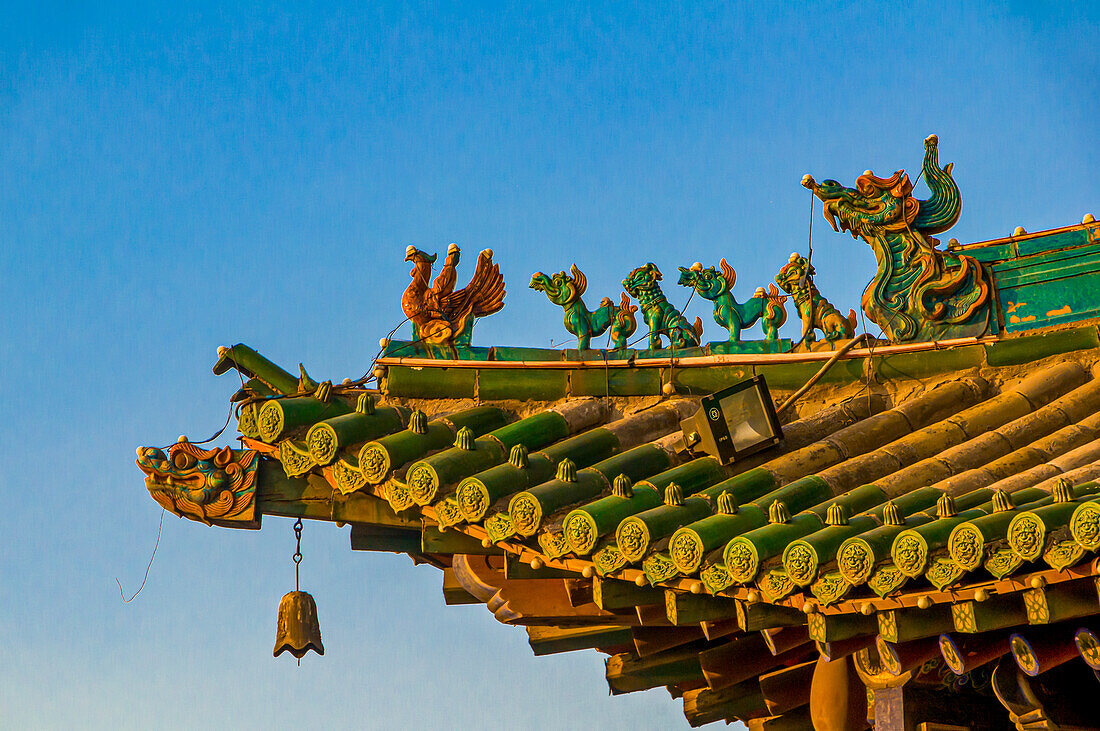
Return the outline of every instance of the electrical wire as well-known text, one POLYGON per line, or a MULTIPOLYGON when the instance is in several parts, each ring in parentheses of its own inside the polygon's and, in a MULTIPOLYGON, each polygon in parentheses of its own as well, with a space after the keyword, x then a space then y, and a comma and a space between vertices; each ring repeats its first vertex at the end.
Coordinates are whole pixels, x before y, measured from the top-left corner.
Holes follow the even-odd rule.
POLYGON ((146 584, 154 558, 158 548, 162 533, 164 515, 166 511, 162 507, 155 545, 147 565, 143 579, 139 588, 129 599, 126 598, 120 582, 118 578, 115 579, 119 589, 121 598, 123 603, 127 604, 133 601, 141 592, 146 584))

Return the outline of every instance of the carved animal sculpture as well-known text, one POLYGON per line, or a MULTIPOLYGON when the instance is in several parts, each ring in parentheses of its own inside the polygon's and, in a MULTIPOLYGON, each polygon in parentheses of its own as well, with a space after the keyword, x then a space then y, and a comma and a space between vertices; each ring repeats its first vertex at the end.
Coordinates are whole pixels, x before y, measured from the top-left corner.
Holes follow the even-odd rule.
POLYGON ((436 257, 411 246, 407 247, 405 260, 415 263, 411 273, 412 280, 402 296, 402 309, 413 325, 413 340, 435 344, 469 346, 474 319, 498 312, 503 306, 505 287, 499 268, 492 260, 493 252, 487 249, 480 252, 472 279, 464 289, 453 291, 457 277, 456 268, 460 258, 460 248, 452 243, 448 249, 444 265, 430 288, 428 283, 436 257))
POLYGON ((152 497, 166 509, 180 516, 207 523, 231 524, 252 521, 255 516, 255 493, 259 464, 258 453, 250 450, 233 450, 228 446, 220 449, 204 450, 181 438, 167 453, 156 447, 140 447, 137 451, 137 465, 146 475, 146 485, 152 497))
POLYGON ((751 299, 738 304, 731 291, 736 282, 736 272, 723 257, 720 262, 721 274, 712 267, 704 269, 698 261, 690 268, 680 267, 679 285, 692 287, 702 297, 714 303, 714 321, 729 331, 728 341, 732 343, 740 342, 741 330, 751 326, 762 318, 766 339, 773 340, 778 338, 778 329, 786 320, 785 302, 786 297, 779 294, 774 285, 770 285, 770 292, 766 293, 763 288, 758 288, 751 299))
POLYGON ((989 327, 992 298, 988 274, 974 257, 937 250, 938 240, 931 236, 946 231, 957 221, 961 210, 960 192, 951 175, 952 163, 940 168, 938 162, 938 138, 933 134, 925 140, 924 178, 933 195, 923 201, 912 197, 913 186, 903 169, 888 178, 878 178, 869 171, 858 178, 854 190, 830 179, 818 184, 807 174, 801 182, 823 201, 823 212, 835 231, 846 231, 868 243, 874 251, 879 268, 862 296, 862 309, 894 343, 983 335, 989 327))
POLYGON ((625 291, 638 300, 646 323, 649 328, 648 345, 650 349, 661 349, 661 337, 667 337, 672 347, 683 348, 698 346, 702 330, 702 319, 697 317, 694 326, 674 307, 668 302, 660 288, 659 283, 662 279, 662 274, 655 264, 649 263, 632 270, 623 282, 625 291))
MULTIPOLYGON (((591 338, 602 334, 617 321, 624 308, 631 308, 623 314, 622 322, 626 325, 626 319, 636 308, 629 304, 629 300, 623 294, 623 304, 617 309, 611 299, 605 297, 597 310, 589 312, 583 302, 582 297, 587 287, 587 278, 574 263, 568 275, 563 271, 550 276, 538 271, 531 277, 530 288, 544 292, 550 301, 564 308, 564 322, 566 330, 578 338, 578 349, 585 350, 590 348, 591 338)), ((615 347, 625 347, 625 341, 633 332, 637 323, 630 317, 634 324, 627 333, 625 327, 619 326, 617 336, 613 333, 617 344, 621 339, 624 343, 615 347)))
POLYGON ((815 270, 806 259, 797 253, 792 253, 788 262, 774 278, 781 289, 792 296, 802 322, 802 341, 808 344, 816 341, 815 329, 821 330, 827 342, 834 343, 839 339, 852 337, 856 324, 856 313, 851 309, 848 318, 844 318, 836 308, 820 294, 812 280, 815 270))

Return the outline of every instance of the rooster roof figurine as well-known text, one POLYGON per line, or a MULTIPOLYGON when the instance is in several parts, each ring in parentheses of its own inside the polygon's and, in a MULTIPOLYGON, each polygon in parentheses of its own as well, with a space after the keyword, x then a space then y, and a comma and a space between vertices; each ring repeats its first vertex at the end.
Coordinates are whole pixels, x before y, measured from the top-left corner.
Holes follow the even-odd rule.
POLYGON ((457 279, 456 268, 460 258, 460 248, 453 243, 449 246, 443 266, 431 287, 428 283, 437 256, 428 254, 412 246, 407 247, 405 260, 415 264, 410 274, 413 279, 402 296, 402 309, 413 325, 413 340, 444 346, 469 346, 474 319, 492 314, 500 310, 506 293, 504 281, 498 266, 492 261, 493 253, 490 248, 480 252, 472 279, 464 289, 453 291, 457 279))

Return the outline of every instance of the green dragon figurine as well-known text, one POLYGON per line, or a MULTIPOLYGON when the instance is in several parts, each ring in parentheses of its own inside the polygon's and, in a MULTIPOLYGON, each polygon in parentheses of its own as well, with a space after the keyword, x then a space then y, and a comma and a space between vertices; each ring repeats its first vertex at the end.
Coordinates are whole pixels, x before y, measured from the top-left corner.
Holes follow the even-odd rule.
POLYGON ((802 322, 802 342, 808 345, 816 341, 815 330, 821 330, 828 343, 834 343, 838 340, 852 338, 856 324, 856 314, 854 310, 850 310, 848 318, 843 317, 836 307, 821 295, 813 281, 814 269, 806 258, 797 253, 792 253, 787 264, 783 266, 775 278, 776 283, 786 292, 792 296, 802 322))
POLYGON ((655 350, 661 348, 661 337, 667 337, 672 347, 679 348, 697 347, 702 333, 702 320, 698 317, 693 325, 673 306, 669 303, 660 288, 659 283, 662 279, 662 274, 655 264, 648 263, 631 271, 623 281, 623 287, 628 293, 639 301, 646 323, 649 328, 648 343, 649 348, 655 350))
POLYGON ((926 139, 923 174, 933 196, 924 201, 912 197, 913 186, 903 169, 888 178, 878 178, 868 171, 858 178, 854 190, 830 179, 818 184, 807 174, 801 182, 823 202, 823 213, 836 232, 847 231, 867 242, 876 253, 877 273, 862 295, 862 310, 880 327, 891 342, 897 343, 983 335, 989 330, 992 298, 989 274, 974 257, 937 250, 938 240, 932 236, 947 230, 957 221, 961 210, 961 194, 951 174, 952 164, 938 167, 938 138, 933 134, 926 139))
POLYGON ((736 272, 723 257, 720 261, 721 274, 713 266, 705 269, 697 262, 689 268, 680 267, 679 285, 691 287, 702 297, 714 303, 713 315, 715 322, 728 330, 728 343, 740 343, 742 329, 750 327, 761 319, 766 340, 771 341, 778 339, 778 329, 786 322, 785 296, 779 294, 774 285, 769 285, 769 292, 760 287, 746 303, 738 303, 731 291, 736 282, 736 272))
POLYGON ((538 271, 531 277, 530 288, 544 293, 550 301, 564 309, 564 324, 568 332, 577 337, 579 350, 590 350, 591 338, 602 334, 611 328, 611 335, 616 349, 625 349, 629 338, 636 329, 636 320, 633 315, 637 308, 631 305, 624 292, 619 308, 615 306, 610 298, 604 297, 596 311, 589 311, 581 299, 587 288, 587 278, 575 264, 571 264, 569 275, 562 271, 550 276, 538 271))

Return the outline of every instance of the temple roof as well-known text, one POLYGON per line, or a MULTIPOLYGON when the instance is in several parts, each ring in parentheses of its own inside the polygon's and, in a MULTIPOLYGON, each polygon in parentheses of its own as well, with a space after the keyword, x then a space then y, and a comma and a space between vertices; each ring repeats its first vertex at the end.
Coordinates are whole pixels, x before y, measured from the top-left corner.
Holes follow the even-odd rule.
MULTIPOLYGON (((1100 347, 1095 324, 1031 336, 910 348, 854 349, 838 360, 827 354, 765 355, 694 365, 670 357, 602 371, 587 360, 560 361, 565 367, 500 367, 484 362, 378 360, 378 390, 292 376, 241 344, 221 351, 216 373, 236 368, 250 380, 237 396, 243 447, 227 456, 182 441, 165 452, 144 448, 138 456, 154 498, 175 512, 226 526, 257 527, 263 513, 350 522, 352 549, 405 552, 443 568, 447 603, 483 602, 504 623, 526 625, 536 654, 597 647, 609 654, 606 679, 613 694, 667 685, 693 724, 731 718, 783 717, 784 706, 761 691, 770 676, 859 652, 876 642, 905 659, 905 648, 945 632, 976 634, 1065 619, 1066 598, 1092 592, 1093 552, 1100 548, 1100 347), (699 394, 757 373, 764 374, 777 401, 783 401, 825 366, 824 376, 786 412, 779 445, 730 464, 688 446, 682 423, 698 410, 699 394), (220 461, 226 473, 255 475, 221 501, 171 492, 166 477, 220 461)), ((1096 611, 1092 602, 1070 604, 1078 614, 1096 611)), ((792 723, 805 711, 801 703, 790 708, 792 723)))
POLYGON ((234 395, 242 448, 207 449, 189 442, 137 451, 150 493, 166 510, 211 524, 257 529, 265 514, 349 523, 353 550, 402 552, 441 568, 447 603, 484 603, 501 623, 526 626, 536 655, 593 648, 607 654, 606 681, 615 695, 663 686, 682 703, 691 725, 739 718, 760 729, 829 728, 863 728, 867 721, 862 686, 880 689, 910 681, 950 692, 994 688, 1003 706, 1045 713, 1019 674, 1038 675, 1079 655, 1100 670, 1100 639, 1081 640, 1076 622, 1098 611, 1093 553, 1100 549, 1100 313, 1100 225, 1089 215, 1078 225, 968 245, 937 240, 961 215, 960 193, 932 135, 926 139, 922 174, 933 196, 918 201, 907 173, 859 176, 854 187, 803 177, 833 228, 865 240, 879 264, 857 311, 836 308, 814 284, 813 252, 791 254, 770 283, 739 303, 732 265, 679 267, 679 284, 708 301, 727 339, 704 343, 701 317, 692 323, 664 296, 661 271, 652 261, 627 272, 618 303, 606 296, 593 312, 582 302, 589 281, 576 265, 552 275, 534 272, 529 286, 560 308, 577 348, 562 350, 473 345, 474 323, 504 307, 505 283, 490 249, 479 253, 469 284, 456 290, 461 249, 451 244, 436 273, 437 255, 407 247, 411 279, 400 303, 413 332, 411 340, 384 338, 365 375, 336 384, 289 373, 243 344, 220 349, 214 373, 239 372, 242 386, 234 395), (849 702, 811 701, 811 685, 845 689, 849 702), (779 336, 790 306, 802 332, 797 341, 779 336), (1017 663, 999 676, 988 669, 1011 651, 1017 663), (1005 692, 1032 699, 1014 707, 1005 692), (763 339, 742 336, 759 323, 763 339))

